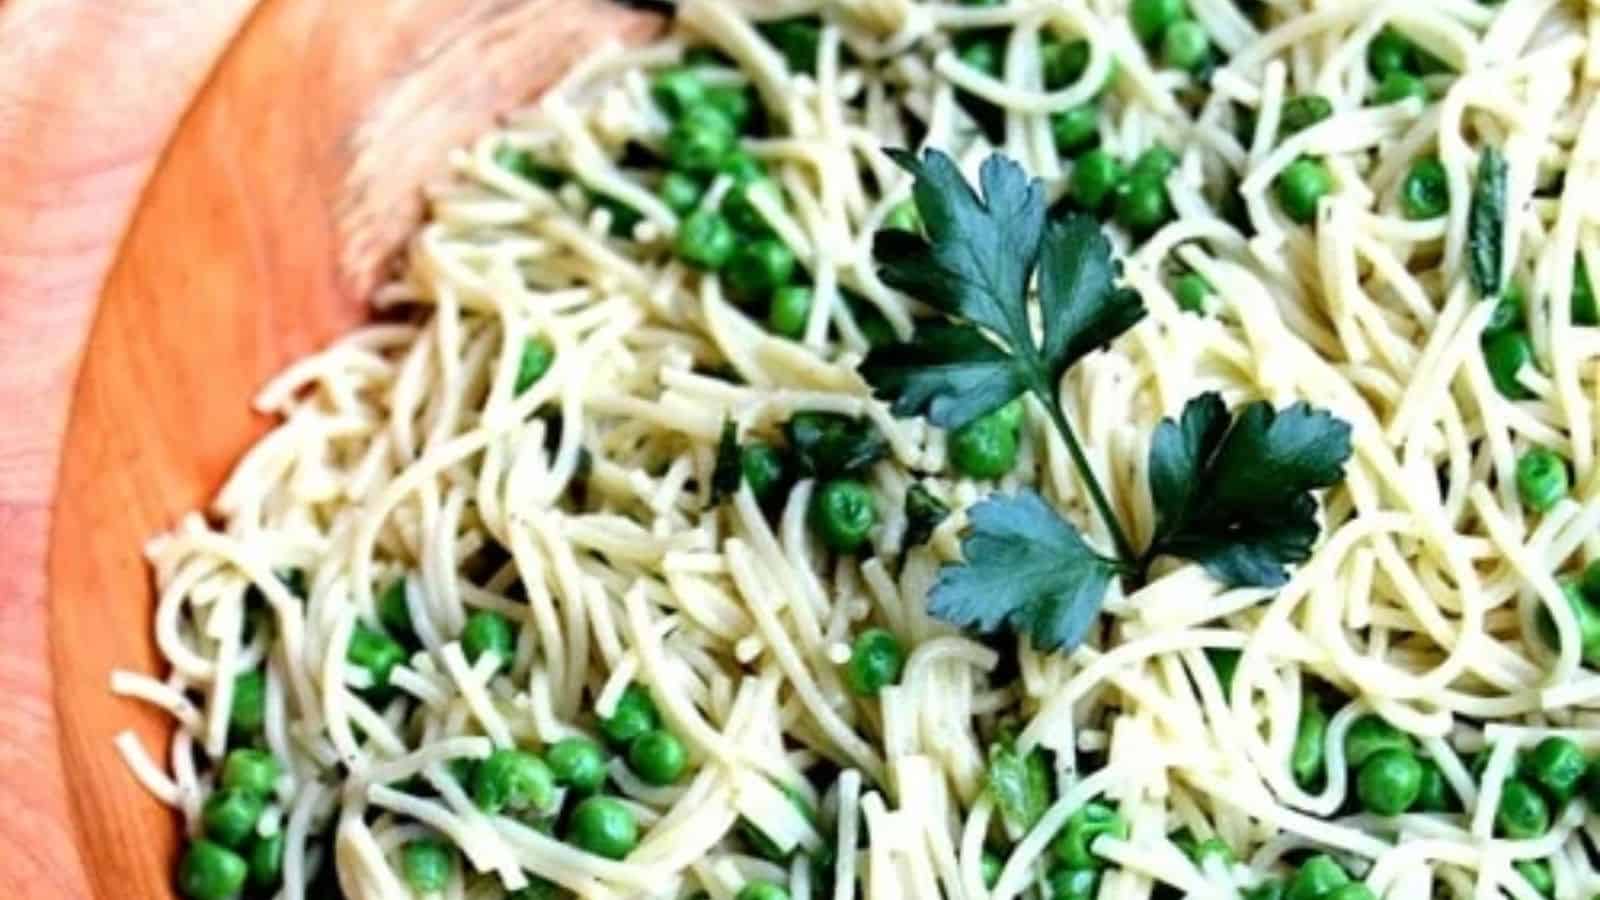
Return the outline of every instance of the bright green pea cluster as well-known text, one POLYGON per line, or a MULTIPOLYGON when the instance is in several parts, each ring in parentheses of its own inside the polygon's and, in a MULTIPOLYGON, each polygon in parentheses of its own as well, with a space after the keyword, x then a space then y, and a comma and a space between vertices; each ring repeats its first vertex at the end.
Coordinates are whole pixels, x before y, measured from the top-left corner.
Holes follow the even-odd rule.
POLYGON ((1353 722, 1345 738, 1345 756, 1354 774, 1355 794, 1363 809, 1381 816, 1392 816, 1416 809, 1426 811, 1448 811, 1453 801, 1436 763, 1419 755, 1411 737, 1376 715, 1368 714, 1353 722))
POLYGON ((1069 175, 1068 194, 1075 205, 1084 211, 1102 218, 1109 214, 1126 229, 1138 236, 1149 234, 1171 219, 1174 215, 1166 185, 1167 176, 1177 167, 1178 159, 1174 153, 1160 144, 1154 144, 1142 152, 1128 168, 1105 150, 1097 148, 1086 151, 1076 160, 1069 175))
POLYGON ((1369 70, 1375 78, 1374 101, 1379 104, 1389 104, 1413 98, 1428 102, 1431 94, 1423 80, 1423 76, 1448 69, 1441 61, 1393 28, 1385 28, 1374 37, 1367 47, 1367 61, 1369 70))
POLYGON ((1133 0, 1129 10, 1129 17, 1135 33, 1144 44, 1160 47, 1161 61, 1168 67, 1191 72, 1201 72, 1214 61, 1209 36, 1202 26, 1191 18, 1185 0, 1133 0))
POLYGON ((229 752, 222 762, 218 788, 204 801, 201 814, 204 836, 190 843, 179 862, 177 880, 180 893, 191 900, 232 900, 249 884, 266 892, 276 887, 281 877, 283 838, 281 831, 268 835, 258 834, 258 823, 274 791, 281 771, 277 760, 267 752, 242 746, 229 752))

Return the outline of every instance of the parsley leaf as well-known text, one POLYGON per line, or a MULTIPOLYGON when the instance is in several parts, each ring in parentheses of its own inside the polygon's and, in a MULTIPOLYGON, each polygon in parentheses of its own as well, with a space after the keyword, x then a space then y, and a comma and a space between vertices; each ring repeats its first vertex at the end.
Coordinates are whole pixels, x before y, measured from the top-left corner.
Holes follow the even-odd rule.
POLYGON ((1037 649, 1070 648, 1080 644, 1096 617, 1111 579, 1118 571, 1117 562, 1100 557, 1088 546, 1081 534, 1033 491, 1009 495, 994 495, 972 506, 968 513, 972 528, 962 544, 965 563, 944 566, 930 592, 929 611, 941 620, 991 633, 1004 624, 1030 636, 1037 649))
POLYGON ((907 549, 927 542, 933 532, 949 515, 951 509, 920 482, 914 482, 908 489, 905 497, 904 508, 907 524, 902 546, 907 549))
POLYGON ((874 350, 862 364, 862 374, 880 396, 888 398, 896 415, 926 414, 935 425, 958 428, 1031 389, 1048 398, 1054 384, 1072 363, 1116 338, 1144 316, 1138 294, 1114 288, 1115 269, 1108 240, 1091 218, 1073 214, 1046 229, 1042 186, 1004 156, 990 156, 981 169, 982 198, 975 194, 950 157, 930 149, 922 159, 897 151, 894 158, 917 178, 913 192, 928 237, 891 229, 879 233, 875 248, 884 281, 930 304, 959 322, 936 321, 919 327, 911 342, 874 350), (1027 304, 1027 290, 1037 262, 1043 342, 1036 342, 1027 304))
POLYGON ((1480 298, 1488 299, 1500 295, 1503 267, 1503 244, 1506 213, 1508 169, 1507 161, 1496 147, 1484 147, 1479 159, 1468 220, 1469 276, 1480 298))
POLYGON ((870 353, 860 368, 863 376, 879 395, 889 397, 893 413, 902 417, 926 412, 930 421, 945 428, 957 428, 1011 401, 1026 389, 1024 374, 1007 351, 989 339, 977 328, 963 324, 936 322, 919 326, 911 342, 893 344, 870 353))
POLYGON ((858 474, 888 455, 887 441, 869 421, 834 413, 816 412, 800 412, 793 415, 784 427, 795 460, 802 475, 821 478, 858 474))
POLYGON ((737 441, 735 426, 731 419, 725 419, 721 430, 711 482, 710 504, 714 506, 722 500, 737 493, 742 477, 742 470, 740 448, 737 441))
POLYGON ((1249 404, 1231 418, 1219 395, 1208 392, 1188 401, 1179 420, 1164 419, 1153 436, 1149 460, 1150 485, 1157 516, 1156 535, 1144 558, 1170 554, 1198 561, 1220 580, 1232 586, 1279 586, 1287 581, 1286 565, 1306 561, 1320 532, 1313 490, 1339 483, 1351 451, 1351 427, 1328 413, 1299 402, 1277 413, 1264 400, 1249 404))

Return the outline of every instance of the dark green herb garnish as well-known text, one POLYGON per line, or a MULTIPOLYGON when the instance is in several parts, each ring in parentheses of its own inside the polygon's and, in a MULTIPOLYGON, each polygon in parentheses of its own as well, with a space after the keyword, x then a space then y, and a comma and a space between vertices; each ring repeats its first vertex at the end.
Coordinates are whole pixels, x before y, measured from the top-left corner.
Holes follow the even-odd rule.
POLYGON ((990 746, 986 778, 986 788, 993 799, 1008 827, 1019 833, 1029 830, 1037 823, 1049 806, 1051 793, 1049 766, 1042 749, 1036 747, 1027 754, 1020 753, 1010 741, 998 741, 990 746))
POLYGON ((1508 169, 1506 160, 1496 147, 1485 147, 1480 154, 1468 222, 1469 274, 1479 297, 1485 299, 1497 297, 1502 285, 1504 228, 1506 215, 1508 169))
POLYGON ((1329 414, 1298 403, 1276 413, 1266 402, 1254 402, 1232 417, 1218 394, 1206 393, 1189 400, 1179 421, 1163 420, 1154 433, 1149 460, 1150 487, 1157 515, 1157 530, 1145 558, 1169 554, 1201 562, 1218 579, 1230 585, 1280 586, 1288 579, 1284 566, 1306 560, 1320 531, 1313 490, 1335 485, 1343 476, 1343 465, 1351 453, 1350 427, 1329 414))
POLYGON ((737 493, 741 481, 742 473, 740 449, 736 435, 736 428, 731 419, 725 419, 721 432, 711 482, 710 504, 714 505, 737 493))
POLYGON ((858 474, 888 454, 887 441, 869 421, 833 413, 801 412, 793 415, 784 427, 795 462, 803 476, 824 478, 858 474))
POLYGON ((926 543, 934 531, 950 514, 949 506, 930 492, 921 482, 911 484, 907 491, 904 505, 905 515, 908 522, 902 546, 907 549, 926 543))
POLYGON ((1040 399, 1068 450, 1116 552, 1103 556, 1045 500, 1031 491, 989 497, 972 507, 961 563, 946 566, 930 592, 929 611, 948 622, 992 632, 1005 624, 1043 649, 1073 648, 1088 634, 1113 578, 1143 579, 1155 558, 1169 554, 1195 560, 1228 585, 1280 586, 1287 577, 1285 566, 1306 560, 1319 532, 1313 490, 1339 482, 1350 451, 1350 427, 1328 414, 1300 404, 1276 413, 1265 403, 1250 404, 1234 417, 1214 393, 1191 399, 1179 421, 1164 420, 1152 441, 1150 470, 1159 530, 1141 553, 1131 543, 1054 394, 1069 366, 1127 331, 1145 315, 1139 295, 1117 286, 1111 246, 1092 219, 1073 213, 1047 225, 1041 185, 1012 161, 994 155, 982 166, 980 198, 948 157, 931 150, 921 159, 898 152, 894 158, 917 178, 913 192, 927 235, 880 231, 875 248, 883 279, 948 316, 919 326, 911 341, 871 352, 861 372, 898 415, 922 414, 939 427, 956 429, 1028 392, 1040 399), (1026 294, 1037 268, 1038 337, 1026 294))

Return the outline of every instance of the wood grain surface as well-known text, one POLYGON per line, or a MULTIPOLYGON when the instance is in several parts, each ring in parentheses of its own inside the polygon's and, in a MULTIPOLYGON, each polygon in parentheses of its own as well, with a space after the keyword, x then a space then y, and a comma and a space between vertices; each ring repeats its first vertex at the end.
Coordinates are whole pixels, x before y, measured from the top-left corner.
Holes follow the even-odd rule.
POLYGON ((362 298, 419 213, 418 184, 442 170, 443 153, 558 74, 579 54, 605 38, 637 39, 660 25, 656 18, 599 0, 215 0, 202 4, 165 0, 5 0, 0 9, 0 472, 0 785, 14 814, 0 821, 0 896, 40 899, 168 897, 179 823, 140 791, 112 750, 111 736, 131 726, 158 756, 165 747, 166 722, 106 692, 111 668, 157 669, 151 638, 152 591, 138 552, 144 540, 203 502, 264 423, 250 416, 248 402, 264 377, 366 315, 362 298))

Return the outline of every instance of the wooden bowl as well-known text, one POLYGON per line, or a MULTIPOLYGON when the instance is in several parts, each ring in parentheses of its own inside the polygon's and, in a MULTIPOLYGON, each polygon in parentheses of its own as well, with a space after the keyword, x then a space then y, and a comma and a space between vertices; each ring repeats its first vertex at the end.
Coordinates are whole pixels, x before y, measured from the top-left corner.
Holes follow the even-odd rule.
POLYGON ((178 818, 143 792, 113 748, 113 736, 128 727, 163 761, 172 725, 164 716, 108 692, 112 669, 164 673, 152 636, 153 591, 141 546, 187 510, 203 508, 237 457, 268 425, 248 406, 261 382, 295 358, 316 348, 368 315, 364 297, 420 215, 419 185, 442 172, 445 153, 559 75, 575 58, 605 39, 639 40, 661 26, 660 18, 603 0, 264 0, 244 23, 179 126, 143 195, 104 289, 88 341, 63 447, 49 554, 49 639, 61 752, 80 853, 94 894, 104 900, 169 897, 180 833, 178 818))

